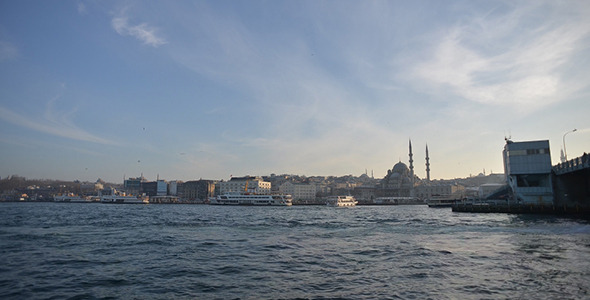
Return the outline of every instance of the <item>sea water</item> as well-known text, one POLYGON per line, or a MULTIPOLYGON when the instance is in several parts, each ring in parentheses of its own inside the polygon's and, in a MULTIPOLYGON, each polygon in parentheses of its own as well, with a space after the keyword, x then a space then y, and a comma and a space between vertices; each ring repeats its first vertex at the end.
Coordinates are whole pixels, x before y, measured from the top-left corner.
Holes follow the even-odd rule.
POLYGON ((360 206, 349 208, 314 206, 268 207, 241 207, 194 205, 121 205, 93 203, 0 203, 0 299, 335 299, 590 299, 590 221, 546 216, 454 213, 449 209, 435 209, 424 206, 360 206))

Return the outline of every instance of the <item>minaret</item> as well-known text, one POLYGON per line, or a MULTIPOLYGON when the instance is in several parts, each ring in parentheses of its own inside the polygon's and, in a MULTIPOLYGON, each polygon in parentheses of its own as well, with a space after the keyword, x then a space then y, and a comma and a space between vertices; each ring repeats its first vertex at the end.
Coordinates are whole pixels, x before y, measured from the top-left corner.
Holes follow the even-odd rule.
POLYGON ((414 180, 414 173, 413 168, 414 170, 413 163, 413 158, 412 149, 411 140, 409 140, 409 165, 410 173, 412 180, 412 184, 414 180))
POLYGON ((426 169, 427 181, 430 181, 430 167, 429 158, 428 147, 426 143, 426 169))

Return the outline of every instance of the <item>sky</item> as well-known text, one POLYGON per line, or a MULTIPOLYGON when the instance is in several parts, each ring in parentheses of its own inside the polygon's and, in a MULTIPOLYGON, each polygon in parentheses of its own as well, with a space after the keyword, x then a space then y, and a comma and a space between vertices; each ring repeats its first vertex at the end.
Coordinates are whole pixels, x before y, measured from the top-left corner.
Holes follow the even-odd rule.
POLYGON ((408 164, 408 144, 411 139, 416 176, 425 177, 425 146, 429 148, 431 179, 448 179, 503 172, 502 151, 507 137, 514 141, 549 140, 553 165, 559 162, 565 139, 567 157, 572 158, 590 151, 590 2, 582 1, 202 1, 15 1, 0 1, 0 175, 44 179, 122 182, 125 177, 145 176, 149 180, 227 179, 231 176, 285 174, 316 176, 370 175, 380 179, 399 161, 408 164))

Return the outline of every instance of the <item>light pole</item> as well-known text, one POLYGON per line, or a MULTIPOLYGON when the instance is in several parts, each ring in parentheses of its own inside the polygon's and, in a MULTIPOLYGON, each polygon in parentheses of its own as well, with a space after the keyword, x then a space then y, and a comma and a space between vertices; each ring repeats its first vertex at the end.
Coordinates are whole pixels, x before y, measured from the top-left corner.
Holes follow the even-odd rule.
POLYGON ((573 130, 566 132, 563 136, 563 145, 565 161, 567 161, 567 155, 565 143, 565 138, 567 134, 577 131, 577 129, 573 129, 573 130))

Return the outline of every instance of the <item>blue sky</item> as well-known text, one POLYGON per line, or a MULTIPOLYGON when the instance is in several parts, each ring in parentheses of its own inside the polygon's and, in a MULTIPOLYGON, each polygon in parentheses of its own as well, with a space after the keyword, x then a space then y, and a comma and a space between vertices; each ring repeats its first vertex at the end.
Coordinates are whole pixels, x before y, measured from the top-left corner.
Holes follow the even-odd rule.
POLYGON ((553 163, 558 163, 564 134, 575 127, 577 131, 566 135, 566 150, 570 159, 590 150, 590 2, 584 1, 1 1, 0 6, 0 176, 17 175, 34 178, 122 181, 124 176, 186 180, 199 179, 227 179, 231 176, 291 173, 302 175, 361 175, 367 170, 380 178, 398 161, 408 162, 408 139, 412 139, 416 175, 425 178, 424 149, 428 143, 433 179, 463 177, 482 172, 503 172, 501 153, 506 135, 516 141, 550 139, 553 163))

